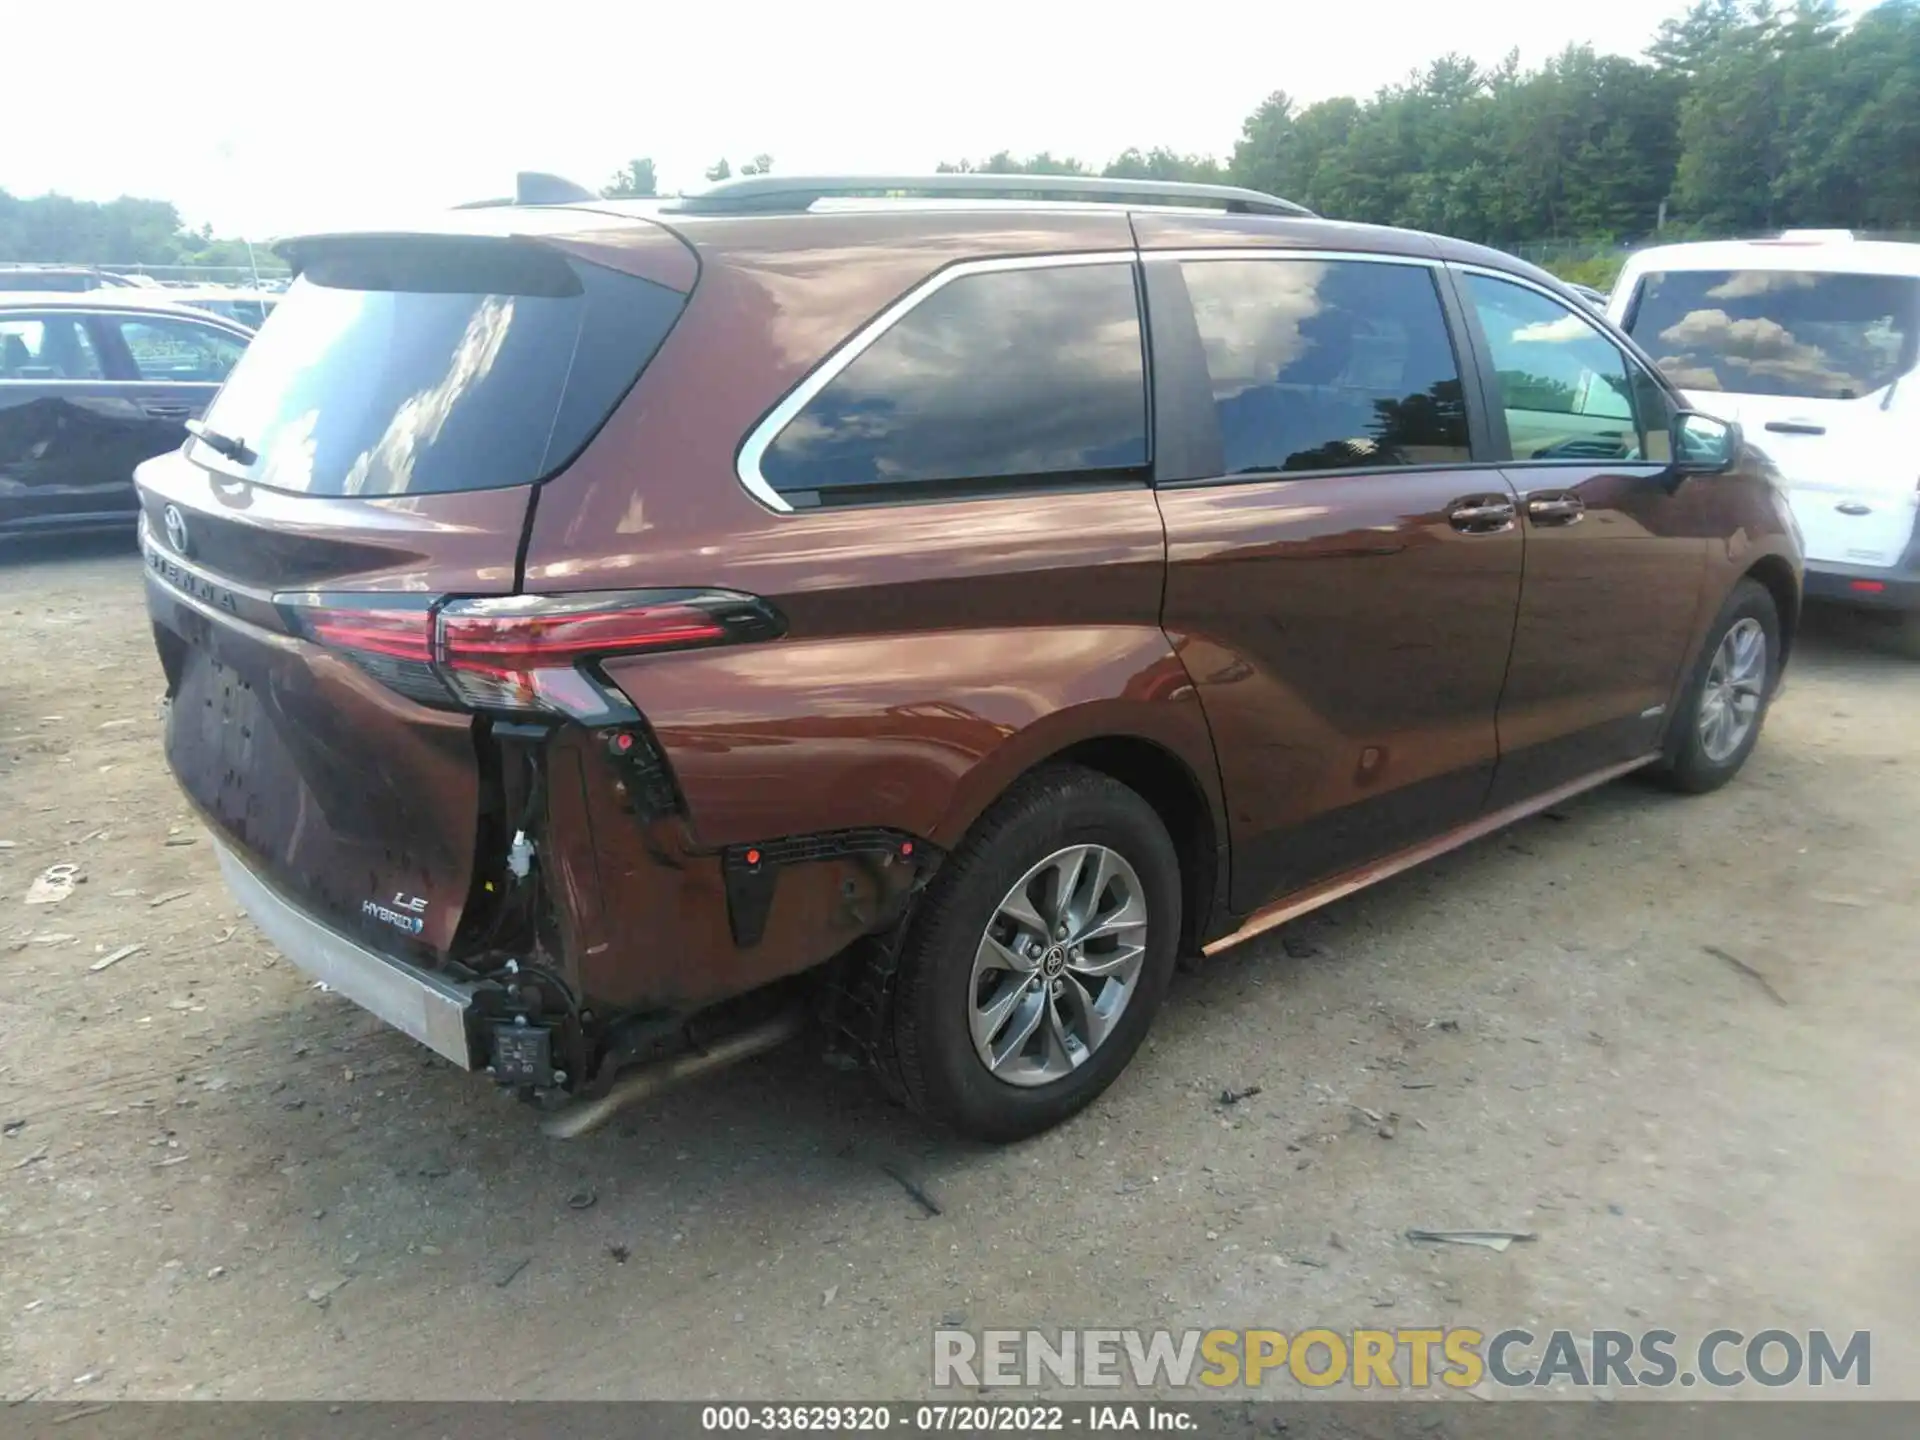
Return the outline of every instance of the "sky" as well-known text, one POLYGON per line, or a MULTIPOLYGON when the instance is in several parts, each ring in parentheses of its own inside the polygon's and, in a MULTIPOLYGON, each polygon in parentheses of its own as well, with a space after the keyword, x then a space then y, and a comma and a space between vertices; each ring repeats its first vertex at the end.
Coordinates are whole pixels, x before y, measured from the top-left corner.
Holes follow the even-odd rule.
POLYGON ((1532 66, 1572 42, 1635 55, 1685 0, 1486 0, 1455 5, 1434 0, 1186 0, 1148 5, 965 0, 940 5, 821 0, 727 7, 642 0, 485 0, 429 5, 410 0, 332 0, 306 7, 200 0, 178 16, 129 0, 93 0, 82 19, 69 6, 10 0, 4 26, 13 53, 50 62, 7 67, 0 186, 18 196, 56 191, 92 200, 127 194, 173 200, 189 223, 255 239, 380 220, 510 191, 515 170, 544 169, 598 187, 630 156, 653 156, 664 189, 699 188, 707 165, 769 153, 780 173, 927 172, 940 160, 1045 150, 1099 164, 1129 146, 1228 155, 1248 112, 1276 88, 1304 103, 1341 94, 1367 95, 1450 49, 1491 64, 1512 47, 1532 66))

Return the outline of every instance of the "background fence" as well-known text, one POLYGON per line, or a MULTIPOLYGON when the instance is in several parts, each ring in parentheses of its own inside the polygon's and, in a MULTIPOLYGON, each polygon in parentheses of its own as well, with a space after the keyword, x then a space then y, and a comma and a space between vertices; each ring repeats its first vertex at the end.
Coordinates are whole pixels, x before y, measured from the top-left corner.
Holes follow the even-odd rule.
POLYGON ((109 264, 95 264, 50 259, 44 261, 0 262, 0 271, 49 267, 90 270, 117 275, 146 277, 163 286, 217 285, 251 287, 258 281, 284 281, 290 274, 289 268, 276 260, 256 266, 109 264))

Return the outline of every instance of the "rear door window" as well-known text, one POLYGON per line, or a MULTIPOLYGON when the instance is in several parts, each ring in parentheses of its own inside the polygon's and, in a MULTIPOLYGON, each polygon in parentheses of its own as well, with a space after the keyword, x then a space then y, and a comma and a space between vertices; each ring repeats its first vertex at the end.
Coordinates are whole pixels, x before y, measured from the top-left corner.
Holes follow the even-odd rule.
POLYGON ((82 317, 75 314, 0 317, 0 379, 23 381, 78 380, 100 380, 105 372, 82 317))
POLYGON ((1780 270, 1650 272, 1642 278, 1626 318, 1626 329, 1674 383, 1685 389, 1813 399, 1851 400, 1880 390, 1915 366, 1920 322, 1920 277, 1780 270))
POLYGON ((1471 458, 1460 374, 1431 269, 1420 265, 1334 260, 1189 260, 1182 267, 1206 359, 1228 474, 1406 467, 1462 463, 1471 458))
POLYGON ((1476 310, 1490 350, 1513 458, 1518 461, 1664 460, 1665 418, 1650 414, 1648 419, 1659 440, 1650 449, 1638 417, 1638 409, 1652 407, 1662 394, 1649 376, 1637 378, 1623 351, 1585 315, 1537 290, 1482 274, 1463 275, 1469 300, 1476 310))
POLYGON ((1144 360, 1133 264, 1117 261, 989 270, 960 275, 928 294, 819 388, 774 438, 760 459, 760 477, 794 505, 974 490, 1042 480, 1051 482, 1143 471, 1149 460, 1144 360))
MULTIPOLYGON (((399 240, 340 242, 315 250, 205 417, 208 427, 256 453, 248 478, 274 488, 327 496, 437 493, 525 484, 552 474, 584 447, 650 360, 683 308, 685 296, 648 281, 514 242, 404 238, 399 240)), ((198 444, 193 457, 214 468, 232 468, 198 444)))

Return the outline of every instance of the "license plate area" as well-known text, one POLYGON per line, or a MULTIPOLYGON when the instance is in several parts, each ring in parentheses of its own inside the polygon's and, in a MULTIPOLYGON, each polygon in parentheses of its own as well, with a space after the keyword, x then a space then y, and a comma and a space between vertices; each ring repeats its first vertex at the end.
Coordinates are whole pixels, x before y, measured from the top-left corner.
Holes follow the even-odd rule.
POLYGON ((302 640, 206 609, 149 578, 149 596, 172 693, 166 720, 166 750, 177 780, 212 828, 251 866, 309 912, 374 950, 429 967, 440 963, 451 949, 474 871, 480 778, 471 717, 427 709, 381 687, 347 660, 302 640))

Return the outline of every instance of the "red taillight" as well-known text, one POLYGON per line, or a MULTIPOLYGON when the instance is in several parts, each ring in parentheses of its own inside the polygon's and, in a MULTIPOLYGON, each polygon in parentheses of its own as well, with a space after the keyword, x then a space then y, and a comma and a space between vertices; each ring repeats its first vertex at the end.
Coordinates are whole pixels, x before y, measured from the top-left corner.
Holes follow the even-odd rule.
POLYGON ((376 678, 417 700, 484 710, 561 714, 590 723, 608 723, 631 715, 631 706, 588 667, 595 658, 778 637, 784 626, 773 608, 751 596, 719 591, 646 591, 454 599, 411 607, 385 597, 332 594, 283 595, 279 598, 301 631, 315 641, 346 653, 376 678))
POLYGON ((453 601, 439 615, 437 642, 440 659, 449 664, 486 669, 524 670, 571 663, 596 655, 711 643, 728 637, 726 627, 694 605, 682 603, 639 604, 629 608, 560 609, 569 602, 538 597, 509 597, 501 601, 453 601))
POLYGON ((1850 589, 1855 592, 1876 594, 1885 592, 1885 583, 1877 580, 1855 579, 1850 582, 1850 589))
POLYGON ((345 656, 384 685, 419 702, 444 707, 451 703, 447 690, 432 667, 433 620, 430 597, 308 594, 276 596, 299 633, 345 656))
POLYGON ((307 633, 313 639, 332 648, 427 664, 432 659, 432 616, 425 608, 408 610, 359 609, 314 609, 305 615, 307 633))

